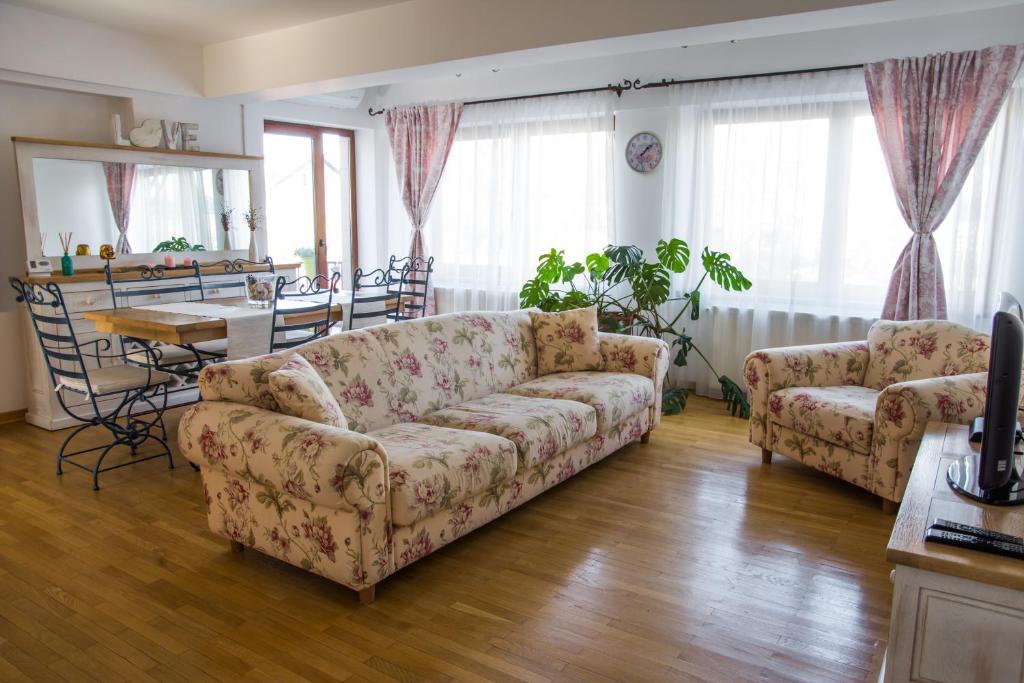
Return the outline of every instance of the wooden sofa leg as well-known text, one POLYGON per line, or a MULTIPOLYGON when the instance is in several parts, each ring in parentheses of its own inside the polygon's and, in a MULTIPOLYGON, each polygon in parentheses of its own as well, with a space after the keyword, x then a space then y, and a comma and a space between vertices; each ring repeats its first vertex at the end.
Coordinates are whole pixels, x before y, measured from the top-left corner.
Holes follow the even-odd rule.
POLYGON ((883 498, 882 499, 882 509, 884 514, 891 515, 896 515, 900 507, 900 503, 896 502, 883 498))
POLYGON ((640 441, 642 444, 646 444, 649 442, 651 434, 651 430, 650 430, 646 432, 641 436, 640 441))
POLYGON ((232 540, 230 543, 230 548, 233 553, 242 553, 245 549, 245 545, 240 542, 232 540))
POLYGON ((773 455, 773 451, 766 448, 762 448, 762 464, 771 464, 773 455))
POLYGON ((374 602, 375 598, 375 585, 359 590, 358 595, 359 602, 363 605, 368 605, 374 602))

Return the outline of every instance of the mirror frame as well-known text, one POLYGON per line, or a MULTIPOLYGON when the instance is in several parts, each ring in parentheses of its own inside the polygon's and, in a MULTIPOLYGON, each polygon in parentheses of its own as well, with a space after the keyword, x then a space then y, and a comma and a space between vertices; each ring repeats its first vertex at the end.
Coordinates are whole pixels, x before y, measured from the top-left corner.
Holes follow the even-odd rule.
MULTIPOLYGON (((104 162, 118 162, 214 169, 249 171, 249 191, 253 206, 265 215, 263 157, 211 152, 159 149, 21 137, 11 137, 14 142, 26 246, 26 258, 42 258, 36 187, 32 160, 38 158, 104 162)), ((73 256, 76 268, 99 267, 103 263, 98 255, 85 256, 73 256)), ((256 237, 261 254, 266 252, 265 227, 256 237)), ((151 252, 137 252, 119 257, 130 260, 134 256, 150 258, 151 252)))

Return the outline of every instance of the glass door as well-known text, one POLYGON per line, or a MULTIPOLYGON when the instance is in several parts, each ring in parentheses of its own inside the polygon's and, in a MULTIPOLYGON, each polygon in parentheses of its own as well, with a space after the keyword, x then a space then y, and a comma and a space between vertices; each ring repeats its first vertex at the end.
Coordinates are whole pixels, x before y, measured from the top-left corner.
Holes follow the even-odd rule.
POLYGON ((301 272, 311 277, 317 274, 348 273, 356 267, 353 256, 356 252, 355 157, 353 130, 267 121, 265 125, 264 148, 267 218, 267 238, 270 254, 277 263, 301 263, 301 272))

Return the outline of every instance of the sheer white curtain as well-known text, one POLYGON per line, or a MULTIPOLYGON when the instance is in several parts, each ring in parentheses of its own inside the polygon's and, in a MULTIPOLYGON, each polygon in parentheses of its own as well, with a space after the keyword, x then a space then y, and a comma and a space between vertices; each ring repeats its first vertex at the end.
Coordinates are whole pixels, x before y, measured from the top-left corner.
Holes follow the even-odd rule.
MULTIPOLYGON (((867 328, 881 310, 891 266, 905 243, 905 226, 897 208, 868 105, 862 72, 855 70, 685 85, 672 89, 662 235, 684 237, 695 251, 705 246, 729 253, 755 286, 741 294, 725 293, 710 282, 702 290, 705 313, 691 332, 720 372, 739 380, 743 357, 755 348, 864 338, 867 328)), ((1007 244, 1019 202, 1020 172, 1020 88, 1016 88, 956 205, 936 234, 943 262, 951 264, 946 274, 950 318, 984 327, 1006 278, 1007 244)), ((715 376, 695 363, 681 375, 702 393, 717 393, 715 376)), ((692 288, 701 271, 698 263, 680 288, 692 288)))
MULTIPOLYGON (((523 282, 534 274, 538 256, 552 248, 565 249, 567 259, 581 259, 588 253, 602 248, 613 239, 612 171, 613 97, 605 93, 467 106, 424 232, 428 253, 435 257, 435 280, 438 311, 518 308, 518 292, 523 282)), ((409 228, 391 172, 389 242, 390 252, 401 255, 407 251, 409 228)))
MULTIPOLYGON (((213 172, 204 169, 185 167, 138 165, 132 199, 128 237, 136 252, 149 252, 160 242, 176 236, 183 236, 191 243, 202 243, 208 251, 218 249, 222 238, 218 232, 219 218, 215 216, 213 197, 213 172)), ((239 221, 241 216, 235 215, 234 220, 239 221)))

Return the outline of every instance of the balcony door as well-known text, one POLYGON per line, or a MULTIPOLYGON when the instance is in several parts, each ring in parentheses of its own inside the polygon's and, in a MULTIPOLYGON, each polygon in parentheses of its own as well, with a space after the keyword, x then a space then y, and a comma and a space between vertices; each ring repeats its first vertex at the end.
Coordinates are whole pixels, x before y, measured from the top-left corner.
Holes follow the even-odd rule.
POLYGON ((269 253, 277 263, 302 263, 301 271, 308 276, 341 272, 346 280, 356 266, 357 241, 354 131, 348 129, 266 121, 264 136, 264 165, 266 182, 267 238, 269 253))

